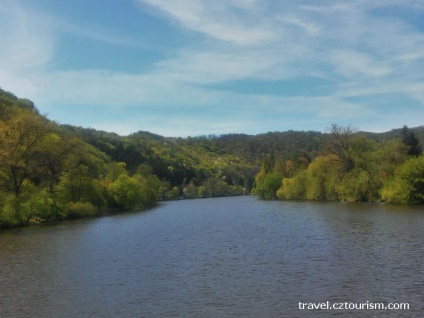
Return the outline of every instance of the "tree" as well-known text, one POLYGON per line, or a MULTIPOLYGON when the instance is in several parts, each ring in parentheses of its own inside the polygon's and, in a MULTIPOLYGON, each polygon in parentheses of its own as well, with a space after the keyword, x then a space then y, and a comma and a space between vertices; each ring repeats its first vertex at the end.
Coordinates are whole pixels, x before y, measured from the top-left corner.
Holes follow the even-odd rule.
POLYGON ((398 167, 397 167, 393 178, 386 181, 384 186, 381 191, 381 195, 382 199, 388 202, 399 203, 406 203, 410 204, 417 203, 424 203, 424 156, 411 158, 398 167))
POLYGON ((189 183, 190 184, 185 185, 184 183, 183 188, 183 194, 184 198, 191 199, 193 199, 197 197, 196 191, 196 187, 193 179, 191 179, 189 183))
POLYGON ((0 167, 7 176, 7 179, 3 185, 14 193, 15 197, 20 197, 23 182, 27 179, 38 175, 40 169, 43 165, 44 151, 45 142, 47 137, 52 131, 52 126, 42 117, 33 113, 28 112, 24 112, 5 122, 0 120, 0 167))
POLYGON ((154 205, 158 201, 161 185, 159 178, 156 175, 150 174, 145 176, 141 175, 136 175, 132 177, 139 181, 140 186, 141 196, 141 207, 148 207, 154 205))
POLYGON ((402 142, 408 147, 407 155, 416 157, 422 154, 423 150, 423 148, 415 134, 413 130, 410 130, 406 125, 402 128, 401 133, 402 142))
POLYGON ((121 174, 114 182, 109 185, 108 190, 113 200, 115 207, 122 209, 133 209, 140 205, 142 201, 142 193, 140 187, 140 182, 136 178, 132 178, 125 174, 121 174))
POLYGON ((339 165, 334 160, 333 155, 326 156, 319 156, 308 166, 307 170, 305 183, 306 189, 306 199, 311 200, 336 200, 338 197, 336 190, 336 185, 339 181, 339 165))
POLYGON ((119 176, 123 174, 127 174, 126 169, 125 171, 126 164, 123 162, 111 162, 107 167, 107 179, 112 182, 116 181, 119 176))
POLYGON ((376 142, 362 133, 357 133, 357 130, 350 126, 344 127, 333 124, 331 131, 331 137, 328 148, 333 155, 335 155, 340 164, 339 184, 335 187, 340 199, 351 201, 373 201, 378 195, 379 187, 381 187, 381 182, 379 182, 379 172, 381 169, 380 162, 376 158, 375 154, 379 147, 376 142))
POLYGON ((273 172, 266 174, 266 175, 263 180, 257 187, 256 192, 259 196, 260 198, 265 199, 275 199, 277 196, 277 191, 281 186, 282 181, 282 177, 279 173, 273 172))
POLYGON ((297 173, 294 177, 290 178, 284 178, 282 181, 282 186, 278 189, 277 194, 278 199, 294 200, 300 200, 306 198, 306 189, 307 173, 306 169, 297 173))
POLYGON ((61 147, 61 138, 57 133, 57 126, 35 112, 22 109, 6 120, 0 120, 0 167, 2 178, 2 187, 6 194, 7 199, 2 207, 5 211, 9 210, 9 222, 13 224, 28 224, 33 217, 43 217, 47 216, 52 205, 53 187, 59 180, 59 176, 62 171, 62 166, 65 155, 59 155, 61 147))
POLYGON ((205 181, 203 186, 199 189, 199 196, 204 197, 219 197, 226 196, 230 195, 230 188, 226 182, 221 179, 214 177, 210 177, 205 181))
POLYGON ((327 149, 336 156, 337 160, 341 162, 343 170, 347 173, 355 167, 354 156, 353 150, 351 146, 353 137, 356 133, 357 129, 350 126, 343 127, 333 123, 330 129, 330 139, 327 145, 327 149))
POLYGON ((374 186, 373 181, 371 176, 368 172, 363 169, 359 168, 354 168, 345 175, 342 180, 337 186, 337 191, 341 200, 353 202, 360 201, 365 202, 369 201, 373 201, 376 197, 378 193, 378 189, 374 186))

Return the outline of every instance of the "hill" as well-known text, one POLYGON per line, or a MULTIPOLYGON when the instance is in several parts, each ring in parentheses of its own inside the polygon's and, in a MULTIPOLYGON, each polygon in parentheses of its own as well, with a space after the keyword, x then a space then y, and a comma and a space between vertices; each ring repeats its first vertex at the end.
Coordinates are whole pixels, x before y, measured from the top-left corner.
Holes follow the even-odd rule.
MULTIPOLYGON (((323 133, 312 131, 271 132, 255 135, 237 134, 215 135, 180 138, 165 137, 141 130, 128 136, 120 136, 115 133, 68 125, 59 125, 40 114, 32 102, 0 89, 0 227, 23 225, 33 222, 50 221, 98 214, 104 211, 117 211, 150 206, 159 200, 248 194, 261 188, 266 175, 274 175, 274 185, 270 197, 275 197, 283 179, 293 178, 310 167, 318 160, 334 151, 334 132, 323 133)), ((352 130, 352 136, 359 140, 362 148, 374 141, 373 151, 379 151, 392 142, 394 146, 400 143, 405 127, 382 133, 358 132, 352 130)), ((408 129, 424 144, 424 126, 408 129)), ((352 155, 352 162, 359 159, 352 155)), ((353 148, 345 151, 358 151, 353 148)))

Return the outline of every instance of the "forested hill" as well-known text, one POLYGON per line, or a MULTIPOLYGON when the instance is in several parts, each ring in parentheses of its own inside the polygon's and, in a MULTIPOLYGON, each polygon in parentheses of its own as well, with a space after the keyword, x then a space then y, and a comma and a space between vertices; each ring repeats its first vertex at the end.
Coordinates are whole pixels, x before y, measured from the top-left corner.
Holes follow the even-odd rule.
MULTIPOLYGON (((318 132, 273 132, 254 136, 241 134, 215 135, 181 138, 174 138, 164 137, 146 132, 138 132, 125 137, 112 133, 79 127, 65 125, 63 128, 76 134, 78 137, 109 155, 113 160, 126 163, 128 169, 133 172, 140 163, 146 163, 152 166, 154 173, 176 185, 180 185, 184 178, 189 179, 194 177, 199 181, 210 175, 214 175, 221 169, 226 170, 224 175, 231 177, 235 172, 231 173, 228 169, 237 168, 257 172, 261 165, 264 156, 281 157, 289 159, 296 159, 301 157, 310 162, 322 149, 327 136, 318 132), (170 174, 169 167, 173 168, 170 174)), ((251 173, 248 178, 252 179, 251 173)))
MULTIPOLYGON (((344 199, 333 184, 327 195, 308 196, 308 189, 293 189, 288 185, 283 190, 280 185, 302 183, 307 186, 302 176, 323 160, 336 167, 346 153, 354 168, 365 167, 366 156, 373 152, 372 162, 379 159, 379 155, 394 161, 387 176, 393 176, 395 167, 406 161, 408 148, 403 137, 412 133, 414 138, 424 140, 424 127, 410 129, 404 128, 380 134, 352 131, 348 138, 351 145, 338 154, 334 131, 326 133, 307 131, 270 132, 257 135, 235 134, 172 138, 141 131, 128 136, 87 128, 56 124, 40 114, 32 102, 0 89, 0 228, 23 225, 33 222, 51 221, 99 214, 104 211, 118 211, 150 206, 159 200, 250 194, 254 192, 265 198, 283 198, 344 199)), ((360 195, 360 199, 375 199, 382 184, 381 180, 371 196, 360 195)), ((343 178, 349 172, 340 170, 333 181, 342 184, 343 178)), ((322 169, 329 169, 324 165, 322 169)))

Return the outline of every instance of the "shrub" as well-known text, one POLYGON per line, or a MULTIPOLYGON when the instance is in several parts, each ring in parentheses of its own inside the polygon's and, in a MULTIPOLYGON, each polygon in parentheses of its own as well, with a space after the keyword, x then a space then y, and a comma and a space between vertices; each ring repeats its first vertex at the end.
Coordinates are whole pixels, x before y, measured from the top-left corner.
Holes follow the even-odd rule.
POLYGON ((77 218, 90 217, 96 216, 98 211, 96 207, 94 207, 91 203, 85 202, 72 202, 68 204, 67 209, 67 214, 68 218, 73 219, 77 218))
POLYGON ((424 156, 419 156, 421 157, 411 158, 396 168, 395 173, 393 178, 386 182, 381 191, 382 199, 389 202, 398 203, 424 203, 424 156))

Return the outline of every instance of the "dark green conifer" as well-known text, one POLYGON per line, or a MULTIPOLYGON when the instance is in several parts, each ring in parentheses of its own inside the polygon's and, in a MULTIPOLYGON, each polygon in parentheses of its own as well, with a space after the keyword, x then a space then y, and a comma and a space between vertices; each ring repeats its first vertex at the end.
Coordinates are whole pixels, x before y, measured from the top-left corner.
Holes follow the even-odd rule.
POLYGON ((405 125, 401 131, 402 141, 408 148, 408 150, 407 155, 417 157, 422 154, 423 150, 423 148, 415 134, 413 130, 410 129, 405 125))

